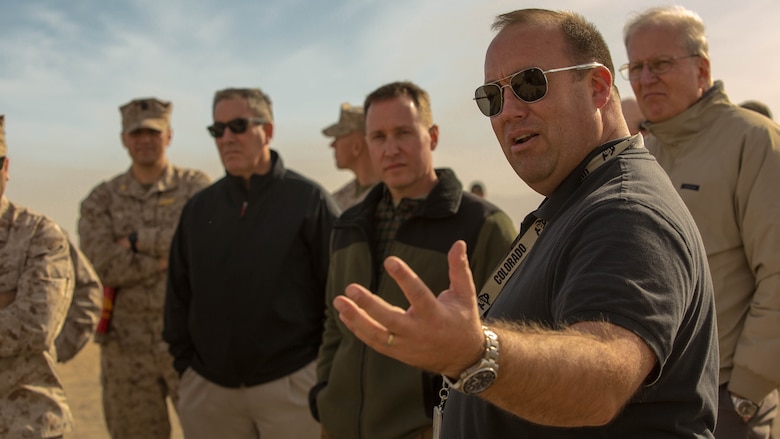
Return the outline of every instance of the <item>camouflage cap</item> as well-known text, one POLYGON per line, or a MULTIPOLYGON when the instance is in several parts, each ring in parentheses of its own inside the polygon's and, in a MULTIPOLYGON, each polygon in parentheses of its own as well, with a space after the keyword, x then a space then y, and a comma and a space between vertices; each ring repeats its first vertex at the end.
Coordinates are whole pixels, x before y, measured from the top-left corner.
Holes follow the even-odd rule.
POLYGON ((7 152, 7 147, 5 137, 4 115, 0 115, 0 157, 2 156, 6 156, 7 152))
POLYGON ((363 107, 353 106, 347 103, 341 104, 339 121, 336 123, 322 130, 324 135, 330 137, 341 137, 355 131, 365 132, 365 127, 363 107))
POLYGON ((170 126, 170 121, 172 108, 172 104, 167 101, 162 101, 155 98, 140 98, 123 105, 120 108, 122 119, 123 133, 129 133, 141 128, 147 128, 159 131, 162 131, 170 126))

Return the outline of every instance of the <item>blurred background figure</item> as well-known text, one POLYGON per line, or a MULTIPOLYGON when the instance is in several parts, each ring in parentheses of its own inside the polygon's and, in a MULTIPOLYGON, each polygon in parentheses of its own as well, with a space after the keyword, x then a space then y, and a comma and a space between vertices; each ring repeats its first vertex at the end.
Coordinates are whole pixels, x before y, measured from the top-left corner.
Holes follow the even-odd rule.
POLYGON ((626 98, 621 101, 622 112, 632 136, 641 132, 644 136, 645 132, 641 127, 641 123, 646 120, 637 102, 634 98, 626 98))
POLYGON ((321 131, 325 136, 334 138, 330 145, 334 150, 336 165, 338 169, 348 169, 354 173, 355 178, 333 193, 334 199, 342 211, 362 201, 370 190, 379 180, 374 170, 368 153, 365 135, 365 126, 363 108, 358 106, 353 106, 344 102, 341 106, 339 121, 321 131))
POLYGON ((480 181, 476 181, 471 184, 470 188, 470 192, 475 195, 480 196, 478 197, 484 198, 486 197, 486 193, 484 184, 480 181))
POLYGON ((773 119, 772 113, 768 106, 764 103, 759 101, 753 100, 747 100, 749 101, 742 102, 739 106, 762 114, 771 119, 773 119))

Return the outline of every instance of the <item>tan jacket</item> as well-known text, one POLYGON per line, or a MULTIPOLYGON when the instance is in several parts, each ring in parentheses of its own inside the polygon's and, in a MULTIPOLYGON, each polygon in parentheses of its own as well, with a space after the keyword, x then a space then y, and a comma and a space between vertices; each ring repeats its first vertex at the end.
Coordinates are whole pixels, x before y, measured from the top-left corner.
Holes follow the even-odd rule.
POLYGON ((735 106, 727 99, 722 82, 718 81, 695 105, 666 122, 646 125, 651 135, 646 139, 646 146, 666 171, 694 217, 703 239, 713 279, 718 323, 720 358, 720 384, 729 383, 729 390, 758 402, 780 384, 780 261, 780 127, 764 116, 735 106))
POLYGON ((56 358, 53 343, 63 323, 73 294, 73 271, 67 238, 62 230, 48 218, 16 205, 1 197, 0 202, 0 438, 34 438, 57 436, 72 430, 73 420, 65 399, 65 394, 54 370, 56 358))
POLYGON ((343 211, 364 200, 366 196, 374 186, 373 185, 366 187, 360 187, 357 179, 353 179, 332 194, 333 197, 340 209, 343 211))
POLYGON ((166 271, 160 269, 160 260, 168 258, 169 248, 182 208, 191 197, 210 183, 209 177, 199 171, 179 168, 169 165, 160 179, 146 191, 134 177, 129 170, 95 187, 81 205, 81 213, 78 225, 81 247, 94 266, 104 286, 117 287, 117 291, 110 328, 105 340, 114 340, 125 348, 141 348, 157 344, 162 341, 163 308, 166 285, 166 271), (135 253, 117 244, 116 240, 129 236, 132 231, 137 232, 139 252, 135 253))

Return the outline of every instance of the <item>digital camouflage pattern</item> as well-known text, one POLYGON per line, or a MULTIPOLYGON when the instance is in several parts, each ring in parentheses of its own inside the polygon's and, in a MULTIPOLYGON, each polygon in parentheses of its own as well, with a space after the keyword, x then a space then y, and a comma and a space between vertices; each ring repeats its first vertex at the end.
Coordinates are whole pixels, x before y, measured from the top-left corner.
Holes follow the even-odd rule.
POLYGON ((58 362, 66 362, 72 359, 86 344, 93 335, 100 316, 102 303, 102 285, 90 262, 86 256, 70 241, 70 254, 74 270, 75 282, 73 296, 63 327, 56 339, 55 344, 58 362))
POLYGON ((82 203, 78 226, 82 250, 92 263, 104 285, 118 288, 110 329, 106 339, 112 339, 124 347, 148 347, 162 340, 162 324, 163 308, 166 285, 166 271, 160 271, 159 260, 168 257, 170 245, 183 206, 192 196, 210 183, 209 177, 199 171, 177 168, 169 164, 160 179, 146 191, 129 171, 97 186, 82 203), (116 244, 117 240, 126 236, 137 230, 140 251, 136 254, 116 244))
POLYGON ((149 189, 144 189, 129 170, 95 187, 81 205, 81 213, 78 226, 82 250, 91 261, 103 284, 117 289, 108 333, 101 337, 101 377, 105 418, 112 437, 168 438, 169 425, 165 400, 166 393, 175 402, 177 398, 178 381, 166 343, 162 340, 163 318, 167 271, 160 270, 160 261, 168 258, 169 248, 182 208, 191 197, 210 183, 209 177, 199 171, 174 167, 169 164, 161 177, 149 189), (117 244, 117 240, 137 231, 139 252, 135 253, 117 244), (145 426, 142 436, 133 436, 133 430, 145 426))
POLYGON ((65 399, 63 388, 54 371, 56 358, 54 340, 64 322, 73 292, 73 269, 66 235, 56 224, 47 218, 10 202, 4 196, 0 201, 0 438, 36 438, 58 436, 73 429, 73 419, 65 399))
POLYGON ((338 190, 332 193, 332 196, 339 208, 343 211, 363 201, 374 185, 372 185, 365 187, 361 187, 356 179, 353 179, 338 190))

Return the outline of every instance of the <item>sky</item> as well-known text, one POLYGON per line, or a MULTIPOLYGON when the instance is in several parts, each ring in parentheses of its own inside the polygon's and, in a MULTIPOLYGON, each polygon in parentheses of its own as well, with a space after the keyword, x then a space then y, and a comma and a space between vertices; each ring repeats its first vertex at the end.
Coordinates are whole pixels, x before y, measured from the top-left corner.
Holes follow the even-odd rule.
MULTIPOLYGON (((472 99, 474 89, 483 82, 484 53, 494 33, 489 29, 496 15, 526 6, 578 11, 598 27, 609 44, 616 67, 627 61, 622 40, 622 26, 631 15, 648 7, 669 4, 642 0, 549 0, 537 3, 500 0, 265 0, 261 1, 139 0, 0 0, 0 114, 5 114, 11 178, 5 195, 11 200, 48 215, 75 237, 79 205, 95 185, 127 169, 131 161, 120 141, 121 118, 118 107, 134 98, 153 96, 173 102, 173 140, 167 154, 174 165, 202 169, 215 180, 225 175, 213 142, 206 130, 211 121, 211 101, 215 91, 228 87, 261 87, 274 103, 275 131, 272 147, 280 153, 287 167, 303 173, 332 192, 353 177, 348 171, 336 170, 328 140, 320 131, 337 120, 340 103, 362 104, 365 95, 385 83, 409 79, 428 91, 441 136, 434 157, 435 166, 453 168, 466 188, 475 179, 484 183, 489 197, 518 223, 543 200, 516 176, 505 160, 487 119, 479 113, 472 99)), ((780 3, 775 0, 677 0, 679 4, 698 12, 707 24, 713 77, 722 80, 733 103, 758 98, 780 115, 780 31, 777 25, 780 3)), ((633 96, 628 82, 619 77, 615 80, 623 97, 633 96)))

